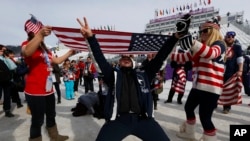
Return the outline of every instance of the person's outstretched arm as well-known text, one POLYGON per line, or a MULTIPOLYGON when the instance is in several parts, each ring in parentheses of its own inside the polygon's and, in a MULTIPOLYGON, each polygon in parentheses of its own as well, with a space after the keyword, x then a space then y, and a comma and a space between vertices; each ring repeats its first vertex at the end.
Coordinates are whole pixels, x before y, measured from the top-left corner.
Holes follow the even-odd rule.
POLYGON ((113 69, 111 65, 107 61, 105 57, 100 48, 100 46, 95 36, 92 32, 92 31, 89 26, 86 18, 84 16, 84 23, 79 20, 81 19, 77 19, 77 20, 81 27, 80 31, 83 36, 87 39, 90 47, 93 53, 93 55, 97 63, 101 70, 104 75, 104 81, 107 83, 114 79, 111 78, 115 77, 113 75, 113 69))

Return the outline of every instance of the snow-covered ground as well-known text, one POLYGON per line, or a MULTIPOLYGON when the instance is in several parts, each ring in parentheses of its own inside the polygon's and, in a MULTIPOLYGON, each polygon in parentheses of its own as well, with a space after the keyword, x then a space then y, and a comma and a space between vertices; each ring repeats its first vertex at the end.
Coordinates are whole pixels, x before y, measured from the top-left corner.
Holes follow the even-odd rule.
MULTIPOLYGON (((84 87, 79 86, 79 95, 73 100, 65 100, 64 87, 63 83, 61 84, 62 98, 62 103, 56 105, 57 110, 57 114, 56 119, 60 133, 62 134, 69 135, 69 141, 94 141, 104 121, 93 118, 90 114, 89 116, 73 117, 71 114, 71 108, 75 106, 77 99, 84 91, 84 87)), ((158 102, 158 110, 154 111, 155 118, 159 123, 172 141, 181 141, 183 140, 175 136, 178 131, 180 123, 185 120, 184 104, 178 105, 176 101, 177 97, 177 93, 173 99, 173 103, 169 104, 164 104, 164 100, 166 100, 170 86, 172 80, 168 80, 164 85, 164 90, 162 94, 160 94, 160 99, 158 102)), ((17 109, 15 104, 12 104, 13 113, 16 115, 12 118, 6 118, 2 109, 0 112, 0 141, 27 141, 29 136, 30 119, 30 115, 26 114, 26 110, 27 104, 23 103, 24 107, 17 109)), ((243 104, 235 106, 233 106, 231 112, 228 114, 222 114, 222 106, 218 106, 213 116, 213 120, 217 130, 218 139, 222 141, 229 141, 229 129, 230 125, 234 124, 239 125, 246 125, 250 123, 250 106, 246 105, 250 103, 250 98, 243 93, 243 104)), ((199 120, 197 120, 196 137, 197 139, 201 137, 203 131, 199 120)), ((188 82, 187 85, 185 95, 182 102, 185 102, 191 87, 191 82, 188 82)), ((128 136, 122 141, 139 141, 141 140, 133 136, 128 136)), ((46 131, 43 127, 43 141, 49 141, 46 131)), ((20 93, 23 102, 24 99, 23 93, 20 93)), ((98 90, 96 86, 95 88, 96 92, 98 90)), ((199 119, 198 114, 197 117, 199 119)))

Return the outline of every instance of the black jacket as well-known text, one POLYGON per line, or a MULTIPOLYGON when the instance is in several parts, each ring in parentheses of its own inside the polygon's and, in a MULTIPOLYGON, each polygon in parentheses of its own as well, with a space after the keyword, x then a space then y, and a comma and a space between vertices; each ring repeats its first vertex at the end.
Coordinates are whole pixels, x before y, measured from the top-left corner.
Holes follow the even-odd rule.
MULTIPOLYGON (((170 36, 166 41, 157 54, 147 65, 141 68, 137 68, 133 69, 133 74, 136 80, 136 84, 138 95, 139 102, 142 113, 144 115, 150 118, 152 117, 153 107, 152 100, 152 96, 150 90, 150 84, 155 76, 155 75, 160 69, 163 63, 163 62, 168 56, 172 50, 178 40, 178 39, 173 36, 170 36)), ((115 68, 111 65, 107 61, 100 48, 100 46, 95 36, 94 36, 87 39, 92 51, 96 61, 100 68, 104 77, 103 79, 107 85, 109 89, 106 99, 105 104, 104 111, 104 115, 106 120, 109 121, 111 117, 113 112, 113 108, 115 99, 114 99, 116 94, 117 101, 119 102, 121 94, 121 86, 122 86, 121 82, 122 74, 120 69, 119 68, 115 68), (116 85, 115 83, 115 76, 117 81, 116 85), (116 76, 114 75, 117 74, 116 76)))

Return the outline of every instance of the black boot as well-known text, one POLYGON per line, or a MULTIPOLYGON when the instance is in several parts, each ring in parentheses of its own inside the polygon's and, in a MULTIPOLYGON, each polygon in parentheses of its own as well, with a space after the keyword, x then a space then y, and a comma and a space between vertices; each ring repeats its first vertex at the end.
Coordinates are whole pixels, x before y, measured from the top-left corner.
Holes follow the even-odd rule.
POLYGON ((14 117, 14 116, 10 111, 6 111, 5 114, 6 117, 14 117))
POLYGON ((17 103, 17 108, 20 108, 24 106, 20 103, 17 103))
POLYGON ((154 110, 157 110, 157 100, 152 101, 154 102, 154 110))
POLYGON ((177 101, 178 104, 182 104, 182 98, 184 94, 178 94, 177 101))
POLYGON ((60 104, 61 103, 61 99, 59 98, 57 102, 57 104, 60 104))
POLYGON ((165 102, 164 100, 164 103, 172 103, 172 99, 175 93, 176 92, 172 89, 170 89, 169 93, 168 98, 165 102))

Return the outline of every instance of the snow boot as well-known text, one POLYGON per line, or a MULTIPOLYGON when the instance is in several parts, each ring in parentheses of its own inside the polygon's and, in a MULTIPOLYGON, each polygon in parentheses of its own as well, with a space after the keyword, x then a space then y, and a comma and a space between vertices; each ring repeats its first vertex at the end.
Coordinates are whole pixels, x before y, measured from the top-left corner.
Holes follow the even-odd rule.
POLYGON ((199 140, 200 141, 217 141, 217 136, 215 135, 211 136, 204 134, 203 135, 199 140))
POLYGON ((196 141, 195 136, 195 124, 193 125, 189 124, 186 122, 185 122, 180 126, 180 130, 178 134, 177 132, 177 136, 181 138, 188 139, 190 141, 196 141))
POLYGON ((53 127, 49 127, 49 129, 47 126, 48 136, 49 134, 50 140, 51 141, 64 141, 68 139, 69 137, 68 136, 60 135, 58 132, 57 126, 55 124, 53 127))

